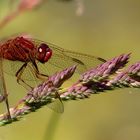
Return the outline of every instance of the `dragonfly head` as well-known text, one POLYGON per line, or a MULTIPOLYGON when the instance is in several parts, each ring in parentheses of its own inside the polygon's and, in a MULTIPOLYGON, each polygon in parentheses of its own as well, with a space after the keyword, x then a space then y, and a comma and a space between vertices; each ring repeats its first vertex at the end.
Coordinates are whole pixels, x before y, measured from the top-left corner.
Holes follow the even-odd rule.
POLYGON ((50 59, 52 55, 52 51, 47 44, 43 43, 39 45, 37 55, 37 60, 41 62, 41 63, 45 63, 46 62, 50 59))

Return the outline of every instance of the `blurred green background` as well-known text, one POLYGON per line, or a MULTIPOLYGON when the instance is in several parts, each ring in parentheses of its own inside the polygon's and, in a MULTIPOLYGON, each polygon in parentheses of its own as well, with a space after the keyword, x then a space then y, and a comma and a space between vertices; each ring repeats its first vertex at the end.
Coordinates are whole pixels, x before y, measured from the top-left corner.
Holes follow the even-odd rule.
MULTIPOLYGON (((11 22, 1 29, 0 30, 0 38, 6 37, 18 33, 26 33, 31 35, 36 38, 53 43, 64 48, 97 56, 99 56, 105 59, 109 59, 123 53, 132 53, 130 64, 139 60, 140 58, 139 54, 140 50, 140 1, 136 0, 117 0, 119 1, 112 0, 73 0, 69 1, 57 0, 47 0, 41 6, 33 10, 25 12, 21 14, 11 22), (84 5, 80 6, 83 8, 81 13, 78 13, 78 3, 79 1, 84 5)), ((22 120, 0 128, 0 140, 66 140, 64 139, 71 140, 140 140, 140 98, 139 89, 128 89, 121 89, 107 92, 100 94, 93 95, 88 99, 77 101, 70 101, 65 103, 65 112, 62 114, 57 114, 52 111, 46 106, 34 113, 24 116, 22 120)), ((19 99, 25 95, 26 90, 17 84, 16 83, 16 78, 5 74, 10 100, 10 105, 14 105, 19 99)), ((0 20, 10 12, 9 0, 0 0, 0 20)), ((1 110, 5 111, 5 105, 1 103, 1 110)))

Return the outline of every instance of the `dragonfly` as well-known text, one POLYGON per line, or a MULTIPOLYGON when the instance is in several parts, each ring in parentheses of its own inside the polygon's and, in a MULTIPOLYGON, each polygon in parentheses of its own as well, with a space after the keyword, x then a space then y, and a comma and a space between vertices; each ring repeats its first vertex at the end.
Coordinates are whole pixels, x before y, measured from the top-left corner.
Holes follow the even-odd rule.
MULTIPOLYGON (((27 80, 32 81, 32 77, 34 77, 41 80, 45 79, 50 75, 58 71, 58 70, 66 68, 73 65, 77 65, 77 73, 82 73, 86 70, 94 67, 106 61, 102 58, 94 56, 76 52, 69 50, 64 49, 56 45, 46 42, 31 38, 29 38, 22 36, 18 36, 1 42, 0 45, 0 58, 2 59, 3 63, 3 70, 7 73, 16 76, 17 80, 18 83, 28 87, 32 87, 26 82, 27 80), (44 69, 44 65, 45 67, 45 72, 44 69)), ((62 103, 61 99, 57 94, 56 96, 60 101, 61 105, 62 103)), ((62 108, 60 112, 64 112, 62 108)))

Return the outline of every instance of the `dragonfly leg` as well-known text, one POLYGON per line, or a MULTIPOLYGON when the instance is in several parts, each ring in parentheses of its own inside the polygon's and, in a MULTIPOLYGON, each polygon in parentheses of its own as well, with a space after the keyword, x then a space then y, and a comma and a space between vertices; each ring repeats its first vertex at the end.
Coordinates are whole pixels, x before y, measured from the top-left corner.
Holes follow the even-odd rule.
MULTIPOLYGON (((59 93, 56 91, 55 94, 56 101, 54 101, 54 103, 49 104, 48 107, 55 111, 59 113, 63 113, 64 112, 64 108, 62 100, 60 97, 59 93), (56 106, 57 104, 57 108, 56 106)), ((32 64, 32 67, 37 78, 43 80, 45 80, 50 76, 40 73, 37 65, 35 61, 33 60, 31 60, 32 64)), ((48 82, 53 86, 53 82, 51 81, 48 82)))
POLYGON ((48 78, 48 75, 43 74, 37 71, 35 71, 35 74, 38 79, 45 80, 48 78))
POLYGON ((24 63, 16 73, 15 75, 17 78, 17 83, 20 84, 27 89, 31 89, 33 88, 22 79, 22 75, 24 71, 27 66, 28 63, 24 63))
POLYGON ((32 64, 34 72, 37 78, 43 80, 45 80, 50 76, 40 73, 37 65, 35 61, 32 61, 32 64))
POLYGON ((10 120, 12 119, 11 116, 9 104, 8 98, 6 98, 5 101, 7 107, 8 113, 8 118, 7 116, 8 120, 10 120))
POLYGON ((5 83, 4 78, 3 81, 3 93, 4 91, 3 96, 4 97, 3 100, 5 100, 6 105, 7 109, 7 119, 11 121, 12 118, 11 117, 10 109, 9 105, 8 96, 5 83))

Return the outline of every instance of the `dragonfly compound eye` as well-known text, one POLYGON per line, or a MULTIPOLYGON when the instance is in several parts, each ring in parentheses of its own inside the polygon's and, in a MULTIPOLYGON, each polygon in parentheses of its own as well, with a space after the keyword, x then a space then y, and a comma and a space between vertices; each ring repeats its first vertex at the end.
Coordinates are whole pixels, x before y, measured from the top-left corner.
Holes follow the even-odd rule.
POLYGON ((43 43, 39 45, 38 49, 38 53, 37 58, 41 63, 45 63, 46 62, 50 59, 52 55, 52 51, 47 44, 43 43))

